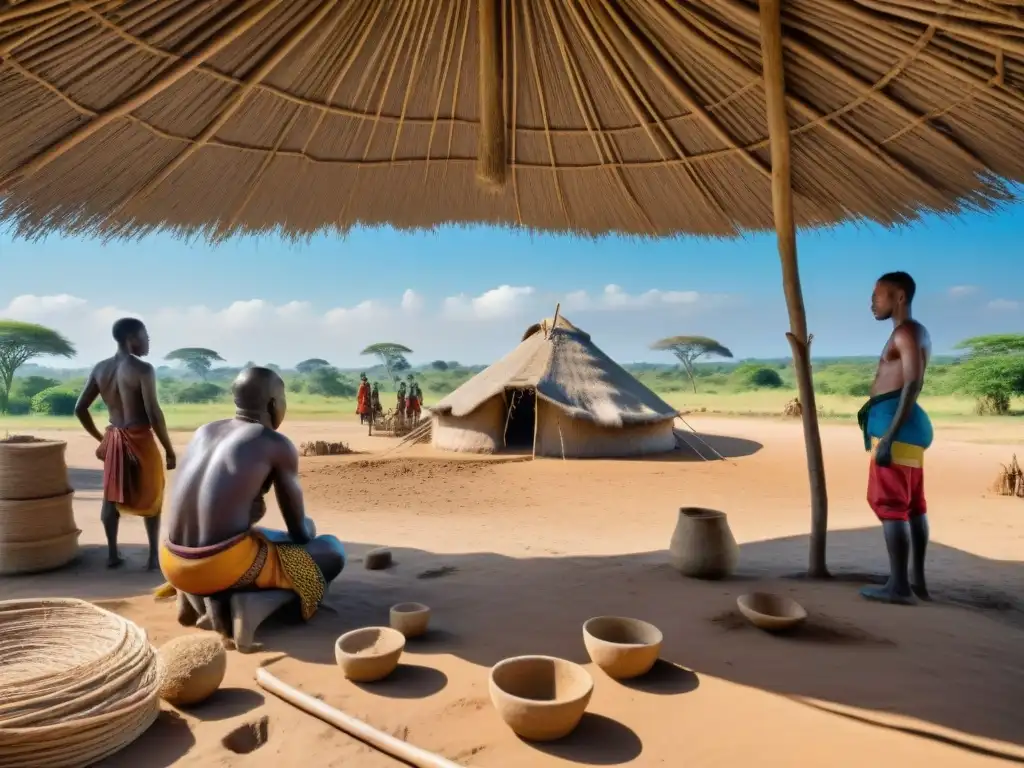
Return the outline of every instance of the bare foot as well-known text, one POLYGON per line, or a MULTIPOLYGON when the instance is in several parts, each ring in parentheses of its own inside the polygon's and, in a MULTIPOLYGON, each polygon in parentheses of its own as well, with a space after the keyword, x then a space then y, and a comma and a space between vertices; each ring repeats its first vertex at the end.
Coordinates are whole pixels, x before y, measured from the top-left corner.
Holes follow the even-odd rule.
POLYGON ((107 567, 111 569, 115 569, 120 567, 124 565, 125 561, 124 557, 118 552, 114 557, 108 558, 107 567))
POLYGON ((860 590, 860 595, 866 599, 875 601, 901 605, 914 605, 915 603, 913 592, 902 593, 886 585, 881 587, 865 587, 860 590))

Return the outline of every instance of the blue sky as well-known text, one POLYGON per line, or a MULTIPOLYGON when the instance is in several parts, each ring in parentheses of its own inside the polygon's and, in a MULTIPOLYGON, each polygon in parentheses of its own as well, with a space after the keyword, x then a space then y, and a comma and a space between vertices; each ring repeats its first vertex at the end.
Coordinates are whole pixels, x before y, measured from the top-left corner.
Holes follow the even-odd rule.
MULTIPOLYGON (((84 363, 109 352, 109 323, 124 312, 142 316, 150 326, 157 356, 178 345, 211 346, 236 364, 249 360, 289 364, 308 356, 323 356, 340 365, 359 365, 359 349, 373 341, 396 340, 411 346, 419 363, 437 358, 485 363, 511 349, 525 325, 552 312, 555 303, 614 357, 624 361, 661 359, 646 347, 660 336, 693 332, 714 336, 741 357, 789 355, 784 335, 788 325, 774 235, 758 235, 735 241, 710 241, 691 238, 657 241, 606 238, 596 241, 473 227, 418 234, 366 229, 344 237, 322 236, 306 244, 290 244, 274 238, 242 238, 217 246, 156 236, 138 242, 106 244, 91 240, 53 237, 32 243, 0 234, 4 281, 0 288, 0 315, 44 322, 65 332, 76 344, 84 363)), ((956 220, 929 218, 912 227, 891 231, 864 225, 801 234, 798 241, 805 298, 816 355, 875 354, 888 333, 867 311, 873 280, 886 270, 905 269, 918 280, 917 316, 931 328, 937 349, 947 351, 960 338, 981 333, 1024 329, 1024 204, 994 214, 969 216, 956 220)))

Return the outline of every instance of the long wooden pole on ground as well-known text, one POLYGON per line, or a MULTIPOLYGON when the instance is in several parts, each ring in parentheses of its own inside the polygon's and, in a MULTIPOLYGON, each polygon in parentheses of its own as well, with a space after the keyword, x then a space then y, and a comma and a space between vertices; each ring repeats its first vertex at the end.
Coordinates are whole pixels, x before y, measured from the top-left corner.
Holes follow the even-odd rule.
POLYGON ((812 339, 808 332, 798 266, 792 193, 790 131, 786 105, 781 10, 781 0, 760 0, 760 17, 764 83, 770 144, 773 208, 784 287, 790 323, 790 331, 787 335, 792 351, 802 413, 810 487, 812 516, 809 561, 809 576, 817 578, 827 577, 826 548, 828 505, 823 456, 811 370, 810 346, 812 339))

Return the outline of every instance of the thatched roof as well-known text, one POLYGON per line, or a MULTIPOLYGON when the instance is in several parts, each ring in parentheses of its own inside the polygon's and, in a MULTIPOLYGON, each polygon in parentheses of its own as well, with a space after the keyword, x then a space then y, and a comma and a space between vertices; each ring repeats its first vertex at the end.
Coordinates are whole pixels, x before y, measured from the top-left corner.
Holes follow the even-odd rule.
POLYGON ((516 348, 441 400, 431 411, 451 414, 457 417, 467 416, 490 399, 508 388, 533 388, 538 397, 558 407, 572 417, 611 427, 671 420, 679 413, 598 348, 588 335, 560 316, 554 324, 550 319, 529 327, 522 341, 516 348))
MULTIPOLYGON (((755 0, 594 0, 590 2, 471 0, 0 0, 0 191, 0 219, 14 219, 25 234, 97 228, 112 235, 137 234, 160 226, 209 234, 276 229, 295 235, 362 223, 424 228, 452 221, 516 225, 540 229, 663 235, 684 232, 719 236, 772 228, 773 218, 758 6, 755 0), (477 162, 498 189, 476 183, 477 162)), ((903 222, 922 210, 953 211, 959 203, 985 208, 1010 196, 994 175, 1024 181, 1024 17, 1017 3, 1004 0, 786 0, 782 3, 787 101, 790 114, 795 217, 798 227, 863 217, 887 224, 903 222)))

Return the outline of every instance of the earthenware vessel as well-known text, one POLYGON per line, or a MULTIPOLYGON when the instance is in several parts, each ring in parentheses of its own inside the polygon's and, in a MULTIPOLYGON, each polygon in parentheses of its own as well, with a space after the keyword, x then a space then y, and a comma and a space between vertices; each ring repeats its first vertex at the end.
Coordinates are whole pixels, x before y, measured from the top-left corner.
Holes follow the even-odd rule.
POLYGON ((503 660, 492 668, 489 681, 490 697, 500 717, 519 736, 527 741, 545 742, 564 738, 577 727, 589 703, 593 690, 593 681, 590 675, 582 666, 566 660, 545 656, 522 656, 503 660))
POLYGON ((420 636, 426 633, 431 615, 431 611, 429 607, 420 603, 412 602, 407 602, 392 606, 390 610, 390 624, 392 628, 398 630, 407 638, 412 638, 420 636))
POLYGON ((741 613, 755 626, 766 631, 773 632, 783 631, 792 628, 806 620, 807 614, 806 610, 794 600, 783 596, 762 592, 757 592, 737 597, 737 606, 741 613))
POLYGON ((661 631, 653 625, 636 619, 620 617, 604 616, 589 619, 583 626, 584 643, 591 660, 611 678, 621 680, 633 678, 646 674, 653 667, 659 656, 663 638, 661 631))
POLYGON ((354 682, 371 682, 383 679, 392 673, 397 667, 405 646, 406 637, 400 632, 388 627, 369 627, 348 632, 337 639, 335 650, 336 659, 346 678, 354 682))
POLYGON ((688 577, 707 579, 722 579, 732 574, 737 564, 739 551, 736 541, 731 532, 725 513, 712 509, 684 507, 679 510, 677 524, 670 543, 669 553, 672 566, 688 577))

